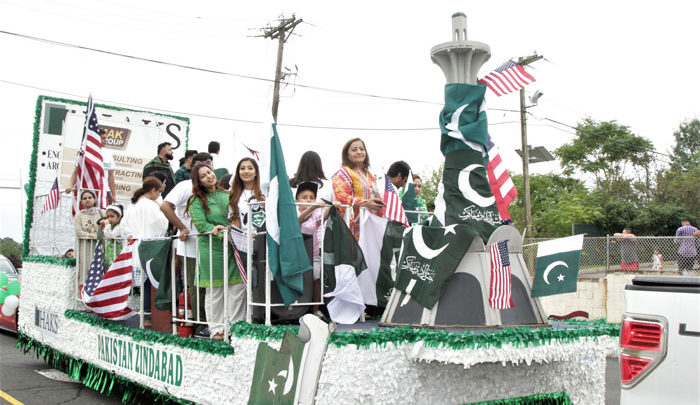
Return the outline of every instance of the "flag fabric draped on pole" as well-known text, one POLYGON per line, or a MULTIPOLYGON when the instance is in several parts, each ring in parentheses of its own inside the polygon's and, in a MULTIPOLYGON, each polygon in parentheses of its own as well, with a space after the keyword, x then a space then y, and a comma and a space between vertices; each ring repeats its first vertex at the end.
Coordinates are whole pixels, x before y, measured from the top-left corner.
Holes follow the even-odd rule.
POLYGON ((41 212, 42 214, 47 211, 55 209, 58 205, 60 198, 60 192, 58 184, 58 178, 56 178, 47 196, 47 198, 41 212))
POLYGON ((488 144, 488 151, 489 161, 487 167, 487 173, 490 187, 495 199, 499 215, 502 220, 511 219, 508 209, 509 206, 518 195, 517 191, 508 171, 505 166, 499 153, 498 147, 494 143, 489 135, 488 144))
POLYGON ((507 245, 507 241, 499 241, 499 242, 491 244, 490 248, 491 276, 489 296, 489 303, 492 308, 499 309, 508 309, 513 307, 511 275, 511 270, 508 250, 507 245))
POLYGON ((523 88, 527 85, 535 81, 534 77, 525 71, 521 65, 511 60, 509 60, 491 72, 478 81, 478 83, 485 85, 494 92, 497 96, 501 96, 507 94, 517 91, 523 88))
POLYGON ((303 273, 311 268, 308 255, 305 248, 298 218, 297 212, 287 174, 282 149, 276 128, 273 122, 270 139, 270 177, 269 192, 266 202, 266 221, 267 233, 266 237, 268 252, 267 258, 272 275, 276 282, 285 305, 288 306, 294 303, 303 293, 303 273))
POLYGON ((82 300, 92 311, 101 317, 112 320, 123 320, 137 314, 127 306, 128 295, 132 285, 132 248, 135 241, 131 241, 118 256, 114 262, 106 272, 104 266, 104 256, 101 243, 97 244, 84 286, 81 293, 82 300))
POLYGON ((91 95, 90 94, 87 106, 86 120, 84 126, 82 141, 76 162, 77 170, 77 187, 75 187, 74 196, 73 216, 79 209, 79 190, 90 190, 96 193, 96 201, 95 205, 101 208, 107 208, 107 197, 104 186, 104 170, 102 152, 101 138, 98 132, 99 128, 98 125, 97 116, 91 95))
POLYGON ((398 222, 407 226, 409 225, 407 219, 401 200, 398 195, 395 188, 386 174, 385 177, 385 187, 383 199, 386 206, 384 209, 384 217, 390 220, 398 222))
POLYGON ((487 164, 486 153, 488 138, 486 110, 484 103, 484 95, 486 90, 485 86, 456 83, 445 85, 445 105, 440 115, 441 141, 441 151, 445 156, 445 163, 435 202, 435 214, 434 219, 444 226, 455 224, 466 224, 477 230, 486 243, 495 228, 501 224, 494 196, 491 192, 486 169, 487 164))

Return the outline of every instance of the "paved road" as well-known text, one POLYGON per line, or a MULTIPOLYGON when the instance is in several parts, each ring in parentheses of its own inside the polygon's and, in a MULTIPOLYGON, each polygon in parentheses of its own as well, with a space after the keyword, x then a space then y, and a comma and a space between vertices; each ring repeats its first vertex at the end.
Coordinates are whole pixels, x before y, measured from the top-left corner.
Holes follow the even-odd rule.
POLYGON ((39 405, 50 405, 65 404, 69 405, 106 404, 121 404, 121 397, 106 397, 86 387, 80 383, 59 381, 42 376, 39 372, 47 373, 52 377, 68 377, 51 369, 41 359, 37 359, 34 355, 26 354, 15 348, 16 336, 0 330, 0 390, 13 398, 18 402, 9 401, 0 395, 0 405, 12 404, 39 405))

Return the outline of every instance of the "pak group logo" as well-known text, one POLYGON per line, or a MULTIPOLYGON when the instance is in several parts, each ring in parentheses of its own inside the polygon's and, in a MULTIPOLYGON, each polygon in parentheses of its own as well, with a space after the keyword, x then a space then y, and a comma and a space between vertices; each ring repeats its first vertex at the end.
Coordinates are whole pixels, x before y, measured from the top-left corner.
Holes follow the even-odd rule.
POLYGON ((125 150, 127 148, 129 140, 131 133, 130 129, 115 127, 104 125, 100 125, 101 130, 105 131, 106 139, 106 147, 113 149, 121 150, 125 150))

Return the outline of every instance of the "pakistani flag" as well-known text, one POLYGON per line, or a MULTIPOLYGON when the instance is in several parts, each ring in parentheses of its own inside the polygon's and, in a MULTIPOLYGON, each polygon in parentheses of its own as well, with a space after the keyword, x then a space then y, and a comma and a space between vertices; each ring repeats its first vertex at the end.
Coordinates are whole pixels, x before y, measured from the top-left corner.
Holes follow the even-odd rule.
MULTIPOLYGON (((399 191, 399 195, 401 199, 402 205, 405 211, 416 211, 418 206, 415 191, 415 187, 413 181, 413 176, 412 171, 409 171, 408 178, 406 183, 399 191)), ((406 213, 407 220, 409 224, 414 224, 418 222, 418 214, 410 213, 406 213)))
POLYGON ((362 314, 365 308, 364 299, 357 277, 367 268, 363 253, 348 227, 336 207, 331 207, 326 224, 323 245, 324 249, 323 268, 324 297, 331 319, 337 323, 352 324, 356 322, 362 314))
POLYGON ((477 229, 485 243, 493 231, 500 223, 496 202, 489 185, 486 169, 488 160, 486 147, 488 139, 486 111, 483 99, 486 87, 482 85, 456 84, 447 84, 445 91, 445 106, 440 114, 441 140, 441 150, 446 159, 441 182, 438 187, 438 195, 435 201, 435 219, 442 225, 467 224, 477 229))
POLYGON ((360 219, 362 232, 358 241, 368 268, 357 277, 364 299, 365 304, 381 307, 386 307, 389 298, 393 290, 399 253, 403 237, 403 233, 406 227, 400 223, 371 214, 366 210, 362 210, 360 219))
POLYGON ((432 309, 442 294, 450 277, 456 270, 465 253, 478 233, 468 225, 454 224, 443 227, 414 226, 404 233, 403 242, 395 286, 398 289, 408 294, 425 308, 432 309))
POLYGON ((171 259, 172 243, 170 239, 159 239, 157 240, 144 240, 139 243, 138 252, 141 268, 146 272, 151 283, 157 291, 155 298, 155 305, 158 310, 171 310, 171 294, 172 290, 171 269, 171 259))
POLYGON ((311 268, 308 255, 304 245, 296 208, 285 166, 284 158, 279 138, 276 129, 276 124, 272 124, 270 143, 270 187, 266 202, 267 241, 268 253, 267 258, 272 275, 277 284, 285 306, 293 304, 303 293, 303 273, 311 268))
POLYGON ((279 352, 264 342, 259 342, 248 405, 270 405, 295 404, 298 396, 297 388, 299 384, 299 372, 306 344, 296 336, 292 330, 287 330, 283 338, 279 352))
POLYGON ((577 280, 583 241, 583 235, 577 235, 538 243, 538 249, 535 276, 532 289, 532 297, 546 296, 564 293, 575 292, 577 288, 577 280))

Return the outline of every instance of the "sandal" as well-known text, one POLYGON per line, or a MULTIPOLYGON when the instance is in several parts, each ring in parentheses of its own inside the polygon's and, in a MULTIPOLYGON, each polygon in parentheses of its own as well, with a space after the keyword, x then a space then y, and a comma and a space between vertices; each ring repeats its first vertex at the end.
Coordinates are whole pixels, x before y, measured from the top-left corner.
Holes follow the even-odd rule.
POLYGON ((224 340, 224 336, 222 332, 218 332, 212 336, 212 340, 222 341, 224 340))

